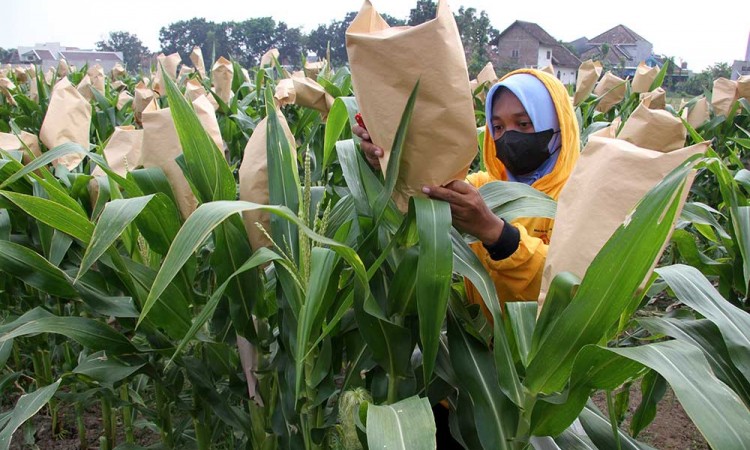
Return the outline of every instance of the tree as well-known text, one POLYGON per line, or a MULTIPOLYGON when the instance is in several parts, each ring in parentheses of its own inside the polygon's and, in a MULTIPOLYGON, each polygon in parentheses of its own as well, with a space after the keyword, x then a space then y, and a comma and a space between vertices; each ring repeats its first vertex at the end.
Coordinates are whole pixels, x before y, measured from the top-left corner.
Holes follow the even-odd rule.
POLYGON ((229 56, 226 31, 224 26, 208 21, 203 18, 193 18, 172 23, 160 29, 159 38, 162 53, 169 54, 177 52, 181 55, 183 63, 190 64, 189 56, 195 46, 200 46, 207 65, 213 62, 213 56, 229 56))
POLYGON ((96 42, 96 49, 100 51, 118 51, 123 53, 123 59, 126 66, 129 70, 134 71, 140 66, 142 60, 150 55, 150 51, 135 34, 124 31, 118 31, 114 32, 110 32, 108 39, 96 42))
POLYGON ((435 18, 437 13, 437 6, 435 2, 431 0, 418 0, 415 8, 411 9, 408 21, 408 25, 415 26, 435 18))
POLYGON ((357 12, 348 12, 343 20, 336 20, 332 21, 327 25, 320 25, 309 33, 307 40, 307 45, 308 49, 314 52, 321 58, 325 56, 330 44, 330 53, 332 65, 344 65, 348 60, 345 42, 345 33, 347 29, 356 16, 357 12))
POLYGON ((489 17, 484 9, 478 14, 476 8, 468 8, 460 7, 455 16, 465 53, 470 76, 474 76, 479 72, 489 59, 489 55, 487 49, 489 43, 495 41, 499 35, 499 31, 491 25, 489 17))

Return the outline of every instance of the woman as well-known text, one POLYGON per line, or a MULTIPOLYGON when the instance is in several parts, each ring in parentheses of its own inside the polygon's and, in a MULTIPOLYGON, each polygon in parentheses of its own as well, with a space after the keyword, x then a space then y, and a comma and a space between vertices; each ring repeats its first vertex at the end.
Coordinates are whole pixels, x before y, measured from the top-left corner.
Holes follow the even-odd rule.
MULTIPOLYGON (((465 181, 453 181, 443 186, 427 186, 422 189, 429 197, 450 203, 454 227, 479 239, 471 247, 492 276, 501 302, 538 299, 543 269, 553 224, 553 219, 537 218, 520 218, 509 223, 494 215, 484 202, 477 189, 490 181, 513 181, 528 184, 556 200, 571 172, 579 155, 579 128, 567 91, 560 81, 550 74, 532 69, 520 69, 508 74, 490 89, 486 102, 486 129, 484 143, 484 160, 487 171, 470 174, 465 181)), ((365 129, 355 126, 353 132, 363 139, 362 148, 369 163, 376 169, 380 169, 378 157, 383 156, 383 151, 371 142, 365 129)), ((467 283, 467 294, 471 302, 484 306, 480 296, 474 287, 467 283)))

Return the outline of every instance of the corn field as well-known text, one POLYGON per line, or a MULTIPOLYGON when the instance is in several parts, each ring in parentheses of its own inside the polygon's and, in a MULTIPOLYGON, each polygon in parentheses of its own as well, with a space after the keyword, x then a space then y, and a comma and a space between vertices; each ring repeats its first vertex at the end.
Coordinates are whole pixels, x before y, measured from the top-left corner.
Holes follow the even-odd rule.
MULTIPOLYGON (((536 301, 501 303, 491 278, 460 233, 451 227, 450 209, 444 202, 414 197, 404 213, 391 200, 417 90, 406 103, 385 176, 369 168, 351 131, 358 110, 348 69, 320 63, 292 76, 271 57, 262 66, 246 69, 222 58, 208 72, 199 64, 179 71, 162 58, 152 74, 105 73, 98 67, 60 67, 45 74, 32 67, 3 69, 0 78, 0 388, 0 450, 34 445, 34 415, 50 416, 53 435, 76 434, 83 449, 277 449, 435 448, 434 404, 450 406, 450 434, 467 449, 588 448, 648 449, 637 435, 653 421, 667 384, 712 449, 750 448, 750 170, 750 100, 738 94, 720 105, 716 92, 664 110, 682 119, 688 131, 685 146, 709 141, 709 150, 679 166, 648 193, 600 251, 582 280, 562 273, 553 280, 541 312, 536 301), (638 384, 643 394, 627 430, 622 427, 624 396, 638 384), (466 301, 464 278, 477 287, 494 321, 466 301), (50 139, 52 120, 84 124, 84 136, 62 131, 50 139), (143 133, 127 152, 109 153, 124 131, 143 133), (60 109, 55 95, 68 85, 69 97, 84 101, 84 109, 60 109), (89 410, 102 417, 95 442, 88 440, 84 418, 89 410), (643 313, 657 299, 675 306, 665 314, 643 313), (601 412, 589 399, 603 390, 610 410, 601 412), (137 438, 147 431, 155 438, 147 444, 137 438), (681 212, 677 204, 684 193, 688 200, 681 212)), ((627 79, 614 88, 583 95, 576 106, 582 142, 609 125, 625 123, 642 101, 627 79), (597 105, 620 88, 623 95, 605 113, 597 105)), ((497 182, 480 189, 492 211, 503 217, 555 217, 555 201, 526 185, 497 182)), ((485 82, 474 89, 478 133, 483 133, 485 82)), ((661 89, 663 69, 648 90, 661 89)))

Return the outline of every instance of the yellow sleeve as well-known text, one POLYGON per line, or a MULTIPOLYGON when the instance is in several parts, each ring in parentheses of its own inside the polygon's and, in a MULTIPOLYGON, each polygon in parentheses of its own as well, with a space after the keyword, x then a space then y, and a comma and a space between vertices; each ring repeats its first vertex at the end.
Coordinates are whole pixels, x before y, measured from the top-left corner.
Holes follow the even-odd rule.
POLYGON ((467 182, 476 188, 478 188, 491 181, 493 181, 492 177, 485 171, 480 171, 467 175, 466 180, 467 182))
MULTIPOLYGON (((479 241, 470 245, 488 271, 493 280, 501 302, 514 301, 536 301, 539 295, 544 265, 549 247, 540 238, 531 236, 523 224, 513 223, 519 229, 520 240, 518 249, 508 258, 498 261, 493 260, 479 241)), ((473 303, 483 303, 477 291, 472 286, 467 291, 469 295, 469 300, 473 303)))

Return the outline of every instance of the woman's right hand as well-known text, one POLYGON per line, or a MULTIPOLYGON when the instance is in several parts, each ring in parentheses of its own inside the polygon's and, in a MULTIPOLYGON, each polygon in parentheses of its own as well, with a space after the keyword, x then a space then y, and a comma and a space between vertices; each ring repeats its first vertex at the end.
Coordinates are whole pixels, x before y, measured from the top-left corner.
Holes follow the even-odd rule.
POLYGON ((369 134, 367 130, 359 125, 355 125, 352 129, 353 134, 354 134, 361 139, 360 146, 369 165, 376 170, 381 170, 380 159, 384 154, 383 150, 374 144, 372 142, 369 134))

